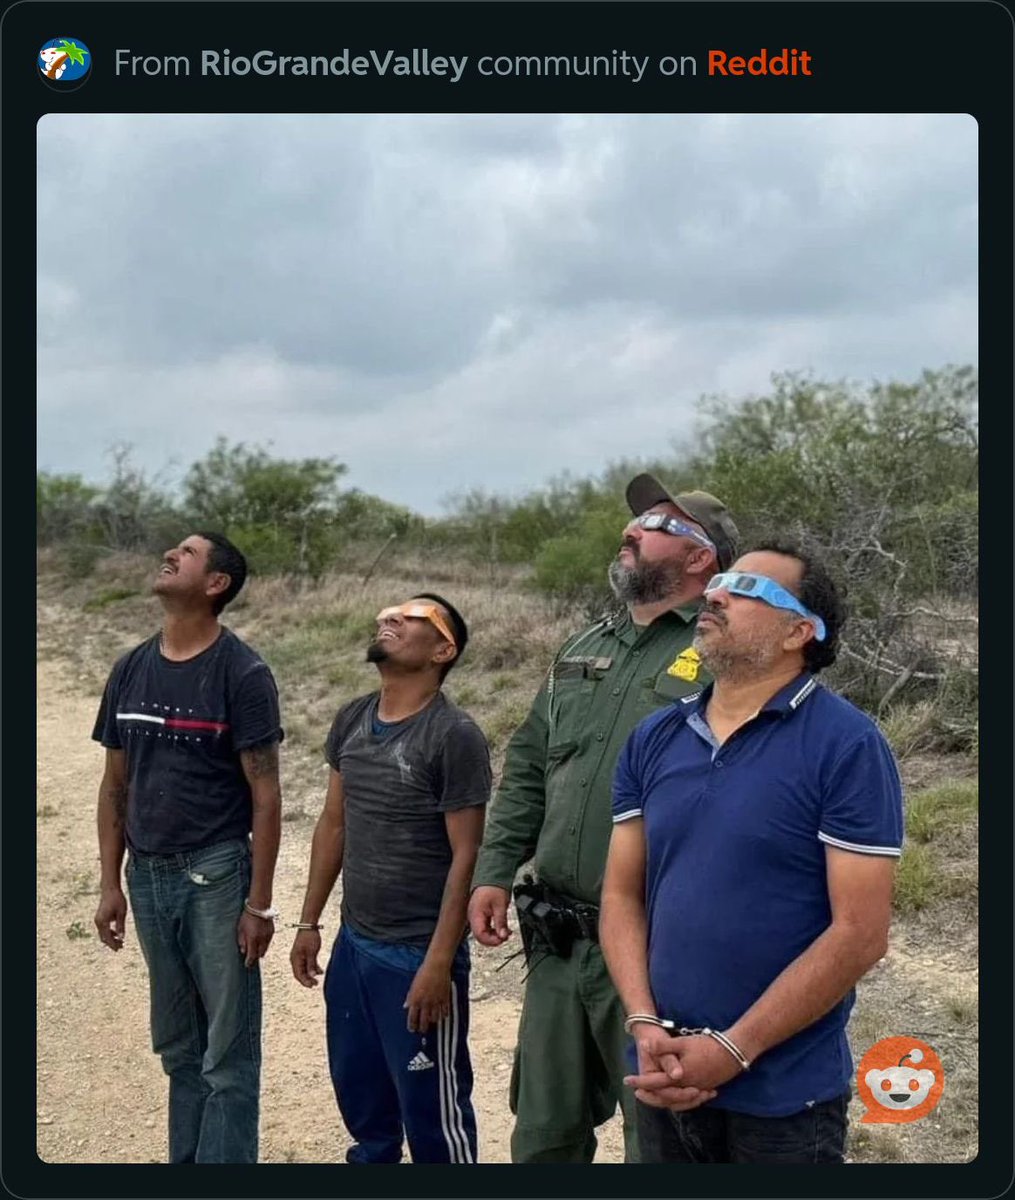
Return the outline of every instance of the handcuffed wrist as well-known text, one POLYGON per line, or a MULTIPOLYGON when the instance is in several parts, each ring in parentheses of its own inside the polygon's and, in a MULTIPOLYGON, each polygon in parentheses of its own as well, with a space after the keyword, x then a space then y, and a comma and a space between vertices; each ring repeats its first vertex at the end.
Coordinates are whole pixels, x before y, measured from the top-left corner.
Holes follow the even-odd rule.
POLYGON ((632 1013, 624 1020, 624 1028, 625 1032, 630 1034, 634 1025, 641 1023, 648 1024, 670 1030, 675 1029, 675 1022, 661 1018, 654 1014, 644 1013, 632 1013))
POLYGON ((661 1018, 654 1014, 646 1013, 632 1013, 624 1021, 624 1031, 630 1034, 634 1025, 641 1023, 652 1025, 673 1031, 679 1036, 706 1036, 719 1043, 737 1062, 743 1071, 750 1071, 751 1062, 738 1046, 727 1034, 709 1027, 693 1027, 677 1026, 674 1021, 661 1018))
POLYGON ((751 1062, 733 1040, 726 1034, 720 1031, 709 1028, 702 1031, 708 1036, 719 1043, 738 1063, 743 1071, 749 1071, 751 1067, 751 1062))
POLYGON ((260 909, 252 905, 248 897, 244 903, 244 907, 245 911, 262 919, 273 921, 281 915, 278 910, 270 906, 264 909, 260 909))

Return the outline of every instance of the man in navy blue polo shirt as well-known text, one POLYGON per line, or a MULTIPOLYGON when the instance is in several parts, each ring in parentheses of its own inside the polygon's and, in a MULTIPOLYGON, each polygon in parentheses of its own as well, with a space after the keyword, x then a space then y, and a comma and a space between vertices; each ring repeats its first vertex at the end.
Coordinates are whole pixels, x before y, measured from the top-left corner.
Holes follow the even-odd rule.
POLYGON ((613 800, 614 824, 603 890, 600 939, 637 1051, 637 1069, 625 1082, 635 1090, 643 1162, 842 1162, 852 1064, 845 1032, 857 982, 886 951, 894 869, 903 838, 901 784, 890 748, 870 718, 819 684, 815 674, 834 661, 845 609, 823 565, 794 546, 773 542, 742 557, 708 586, 693 642, 715 682, 703 691, 654 714, 636 726, 617 763, 613 800))

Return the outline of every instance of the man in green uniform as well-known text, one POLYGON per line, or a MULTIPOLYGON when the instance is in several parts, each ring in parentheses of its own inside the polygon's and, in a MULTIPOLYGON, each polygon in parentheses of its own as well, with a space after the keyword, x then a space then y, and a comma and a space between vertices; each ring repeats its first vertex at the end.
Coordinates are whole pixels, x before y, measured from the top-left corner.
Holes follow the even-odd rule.
POLYGON ((531 959, 510 1090, 511 1109, 517 1119, 510 1144, 513 1162, 592 1162, 597 1144, 594 1129, 623 1105, 626 1161, 637 1161, 633 1096, 624 1085, 624 1014, 603 960, 597 937, 598 905, 611 829, 611 782, 618 753, 635 724, 657 708, 699 691, 706 681, 692 643, 699 602, 712 573, 727 569, 735 556, 737 530, 724 505, 709 493, 695 491, 672 496, 653 476, 641 474, 629 483, 625 496, 635 517, 624 529, 620 551, 608 570, 611 586, 623 608, 571 637, 558 653, 526 719, 509 743, 502 779, 473 879, 469 916, 473 935, 485 946, 499 946, 510 936, 506 912, 516 871, 533 856, 539 883, 518 893, 518 912, 542 914, 540 929, 551 933, 531 959))

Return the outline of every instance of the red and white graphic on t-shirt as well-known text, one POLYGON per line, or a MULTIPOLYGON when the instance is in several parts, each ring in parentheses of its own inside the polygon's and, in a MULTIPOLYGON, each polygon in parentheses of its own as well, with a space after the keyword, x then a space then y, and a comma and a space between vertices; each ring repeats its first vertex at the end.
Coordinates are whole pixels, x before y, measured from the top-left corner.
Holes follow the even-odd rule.
POLYGON ((220 733, 228 731, 229 723, 189 718, 159 716, 154 714, 130 712, 116 712, 117 721, 135 721, 153 724, 170 729, 220 733))

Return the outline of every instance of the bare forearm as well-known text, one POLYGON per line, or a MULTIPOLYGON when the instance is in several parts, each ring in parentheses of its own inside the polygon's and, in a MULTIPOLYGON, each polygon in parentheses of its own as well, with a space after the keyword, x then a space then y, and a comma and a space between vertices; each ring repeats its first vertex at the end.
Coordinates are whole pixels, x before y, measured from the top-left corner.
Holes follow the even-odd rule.
POLYGON ((240 761, 250 789, 252 808, 252 859, 249 901, 254 908, 268 908, 271 904, 273 879, 281 835, 281 792, 279 778, 279 747, 277 741, 246 749, 240 752, 240 761))
POLYGON ((655 1014, 656 1009, 650 986, 647 953, 647 920, 642 896, 603 890, 599 931, 602 950, 612 979, 626 1011, 655 1014))
POLYGON ((308 881, 300 920, 306 923, 317 923, 341 870, 344 850, 344 823, 333 821, 325 810, 317 823, 313 836, 308 881))
POLYGON ((271 903, 274 872, 281 838, 281 796, 277 785, 273 791, 267 789, 254 803, 252 818, 252 835, 251 846, 252 854, 250 896, 251 905, 258 908, 268 908, 271 903))
POLYGON ((834 923, 781 972, 750 1009, 726 1031, 749 1059, 753 1059, 810 1025, 830 1010, 881 957, 885 948, 882 940, 866 930, 834 923))
POLYGON ((432 962, 450 966, 464 934, 467 922, 468 901, 479 845, 468 850, 461 850, 455 853, 446 880, 436 927, 429 943, 426 958, 432 962))
POLYGON ((97 826, 101 874, 100 879, 100 889, 105 890, 120 888, 121 867, 125 849, 124 827, 126 810, 127 792, 125 784, 121 782, 103 780, 99 790, 97 813, 97 826))

